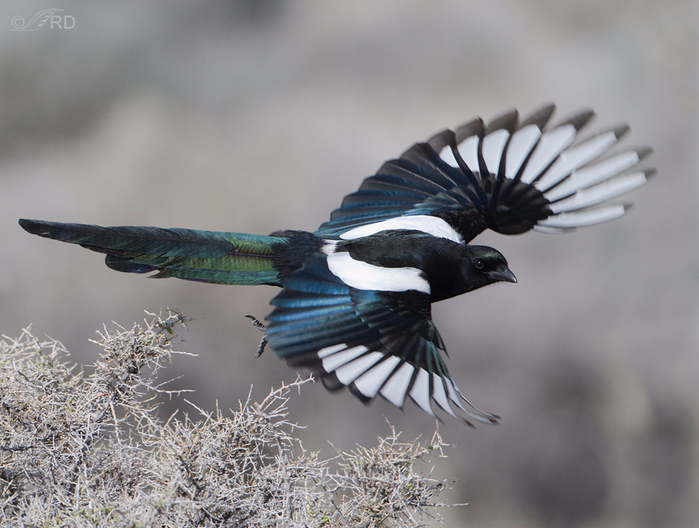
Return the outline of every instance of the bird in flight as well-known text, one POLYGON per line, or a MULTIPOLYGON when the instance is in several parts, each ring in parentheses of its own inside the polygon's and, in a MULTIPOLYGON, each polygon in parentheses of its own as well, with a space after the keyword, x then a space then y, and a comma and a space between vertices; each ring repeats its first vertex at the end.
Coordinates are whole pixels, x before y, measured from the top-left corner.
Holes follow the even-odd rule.
POLYGON ((479 117, 453 130, 447 129, 408 149, 399 158, 385 162, 375 175, 366 178, 357 191, 345 197, 340 207, 314 232, 283 230, 266 236, 237 233, 150 227, 108 227, 22 219, 18 222, 28 232, 106 254, 106 265, 118 271, 222 284, 280 286, 281 292, 272 300, 260 353, 267 342, 292 368, 309 368, 330 391, 346 387, 364 403, 379 395, 401 409, 408 397, 432 416, 437 408, 466 422, 497 423, 499 416, 477 409, 462 394, 444 364, 445 345, 431 318, 431 304, 498 282, 517 282, 502 253, 490 247, 469 244, 485 228, 511 236, 531 230, 555 234, 623 216, 629 205, 607 203, 645 183, 655 171, 636 167, 652 150, 644 148, 609 154, 610 150, 629 129, 626 125, 609 128, 581 139, 579 133, 595 114, 586 110, 553 126, 547 126, 556 107, 544 106, 520 122, 517 110, 509 111, 485 124, 479 117))

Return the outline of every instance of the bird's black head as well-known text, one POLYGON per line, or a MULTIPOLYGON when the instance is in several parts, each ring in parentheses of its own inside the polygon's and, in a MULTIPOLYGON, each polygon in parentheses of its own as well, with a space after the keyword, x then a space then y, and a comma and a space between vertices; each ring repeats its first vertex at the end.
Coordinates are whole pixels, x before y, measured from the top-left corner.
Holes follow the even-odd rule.
POLYGON ((468 288, 466 291, 472 291, 479 288, 493 283, 502 281, 516 283, 517 279, 513 273, 508 267, 507 262, 503 255, 498 251, 490 247, 482 246, 469 245, 464 248, 461 269, 463 276, 465 277, 468 288))
POLYGON ((423 269, 427 274, 431 289, 431 302, 436 302, 469 292, 493 283, 502 281, 516 283, 517 279, 507 265, 507 261, 501 253, 491 247, 451 243, 445 245, 448 250, 441 253, 434 252, 438 257, 423 269))

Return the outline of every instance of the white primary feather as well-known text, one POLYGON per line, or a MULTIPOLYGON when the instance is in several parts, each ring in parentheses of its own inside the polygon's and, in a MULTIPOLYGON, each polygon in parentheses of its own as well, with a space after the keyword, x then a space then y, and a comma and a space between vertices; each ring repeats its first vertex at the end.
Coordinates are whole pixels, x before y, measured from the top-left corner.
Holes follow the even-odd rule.
POLYGON ((522 176, 521 181, 525 183, 531 183, 561 152, 571 144, 575 137, 577 131, 572 124, 567 124, 553 129, 543 134, 540 139, 526 167, 522 176))
POLYGON ((425 369, 420 368, 414 382, 409 394, 414 401, 424 410, 429 414, 434 416, 434 413, 431 407, 430 400, 429 379, 429 375, 425 369))
POLYGON ((570 229, 562 228, 550 227, 538 225, 534 225, 532 229, 537 232, 549 234, 559 234, 564 233, 570 231, 570 229))
POLYGON ((626 208, 622 205, 612 205, 595 209, 556 214, 538 222, 540 226, 558 228, 568 228, 588 226, 608 221, 619 217, 623 215, 626 208))
POLYGON ((545 192, 544 196, 550 201, 554 201, 564 197, 578 190, 586 188, 606 180, 634 166, 641 160, 638 151, 629 151, 612 157, 589 166, 584 167, 574 172, 564 181, 559 185, 549 191, 545 192))
POLYGON ((644 172, 634 173, 617 177, 612 180, 602 183, 584 190, 579 191, 570 197, 550 205, 549 208, 556 214, 568 211, 572 211, 591 206, 600 204, 630 191, 638 187, 646 182, 646 176, 644 172))
POLYGON ((365 396, 369 398, 375 397, 381 387, 400 361, 400 358, 396 356, 389 356, 356 379, 354 383, 358 390, 365 396))
POLYGON ((442 377, 435 373, 432 374, 433 381, 433 385, 432 396, 441 408, 453 416, 457 416, 452 409, 446 394, 444 386, 444 381, 442 377))
POLYGON ((458 167, 458 164, 449 145, 445 147, 443 147, 439 154, 443 161, 444 161, 448 164, 453 167, 458 167))
POLYGON ((380 391, 380 394, 386 398, 390 402, 397 407, 402 408, 408 387, 414 371, 414 367, 407 363, 404 363, 386 382, 380 391))
POLYGON ((470 169, 475 172, 479 170, 478 153, 478 145, 480 140, 479 136, 470 136, 463 140, 457 147, 460 154, 463 160, 470 169))
POLYGON ((317 353, 318 357, 322 359, 323 358, 341 350, 347 349, 347 345, 343 343, 334 345, 320 349, 317 353))
MULTIPOLYGON (((482 145, 482 151, 485 162, 489 172, 493 174, 497 174, 505 145, 510 135, 508 131, 504 129, 499 129, 485 136, 482 145)), ((473 170, 478 170, 477 165, 476 168, 470 167, 473 170)))
MULTIPOLYGON (((330 373, 331 372, 360 356, 368 350, 365 346, 359 346, 340 351, 337 351, 325 357, 322 357, 322 365, 326 372, 330 373)), ((318 355, 321 357, 319 351, 318 355)), ((345 344, 340 346, 346 346, 345 344)))
POLYGON ((371 352, 352 361, 338 368, 334 371, 339 381, 346 385, 348 385, 361 375, 384 356, 379 352, 371 352))
POLYGON ((460 401, 459 396, 460 392, 456 388, 451 380, 445 378, 444 380, 445 386, 446 384, 449 399, 460 409, 468 414, 470 414, 463 406, 460 401))
POLYGON ((584 142, 577 146, 562 152, 556 161, 547 172, 539 181, 535 182, 535 186, 543 192, 551 187, 575 170, 597 158, 617 142, 617 134, 613 131, 609 131, 598 135, 584 142))
POLYGON ((535 145, 537 141, 541 136, 541 131, 536 125, 532 124, 524 127, 518 130, 513 134, 507 147, 506 162, 506 177, 512 178, 516 175, 525 159, 535 145))

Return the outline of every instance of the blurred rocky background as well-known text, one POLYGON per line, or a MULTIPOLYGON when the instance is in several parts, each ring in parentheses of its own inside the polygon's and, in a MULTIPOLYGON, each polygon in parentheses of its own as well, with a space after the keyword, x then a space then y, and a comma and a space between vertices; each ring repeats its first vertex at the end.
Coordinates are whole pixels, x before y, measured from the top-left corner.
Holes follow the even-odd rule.
MULTIPOLYGON (((181 347, 200 356, 177 359, 170 373, 185 376, 172 385, 198 389, 187 398, 206 409, 237 407, 253 385, 255 397, 297 376, 270 352, 255 360, 260 334, 243 315, 266 316, 273 287, 226 287, 117 274, 104 266, 100 255, 25 234, 16 223, 20 217, 109 225, 150 225, 261 233, 283 228, 314 230, 360 181, 415 142, 478 115, 488 119, 513 106, 526 113, 551 100, 559 104, 558 119, 587 106, 598 111, 597 127, 629 121, 633 129, 625 145, 653 145, 659 176, 629 197, 636 205, 623 219, 563 236, 535 234, 511 238, 488 233, 477 239, 504 252, 520 284, 494 286, 434 306, 434 317, 450 351, 449 369, 473 403, 503 416, 502 426, 468 429, 451 420, 439 426, 445 440, 457 446, 435 467, 435 476, 461 480, 450 501, 471 505, 443 511, 453 527, 696 527, 699 520, 699 109, 699 4, 693 0, 548 1, 534 0, 446 1, 155 1, 89 2, 9 0, 0 7, 0 333, 17 337, 24 326, 62 341, 82 366, 92 363, 99 349, 89 341, 103 323, 142 321, 145 309, 176 308, 194 319, 181 347), (31 31, 12 31, 15 24, 51 7, 63 21, 31 31)), ((350 449, 388 432, 387 418, 408 438, 431 436, 436 422, 409 402, 403 413, 381 400, 366 408, 348 394, 329 394, 317 383, 292 400, 291 418, 309 427, 300 433, 308 449, 350 449)), ((165 402, 167 409, 189 408, 183 400, 165 402)))

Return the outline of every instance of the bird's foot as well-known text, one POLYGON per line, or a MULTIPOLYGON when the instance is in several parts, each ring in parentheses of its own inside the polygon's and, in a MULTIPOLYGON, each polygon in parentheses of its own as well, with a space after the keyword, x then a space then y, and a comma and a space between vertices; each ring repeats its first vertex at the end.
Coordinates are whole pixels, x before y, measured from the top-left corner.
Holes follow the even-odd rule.
MULTIPOLYGON (((256 358, 259 358, 263 353, 268 342, 266 332, 260 342, 257 349, 256 358)), ((251 315, 247 315, 244 317, 250 318, 254 326, 264 332, 266 331, 266 325, 260 321, 255 317, 251 315)))

